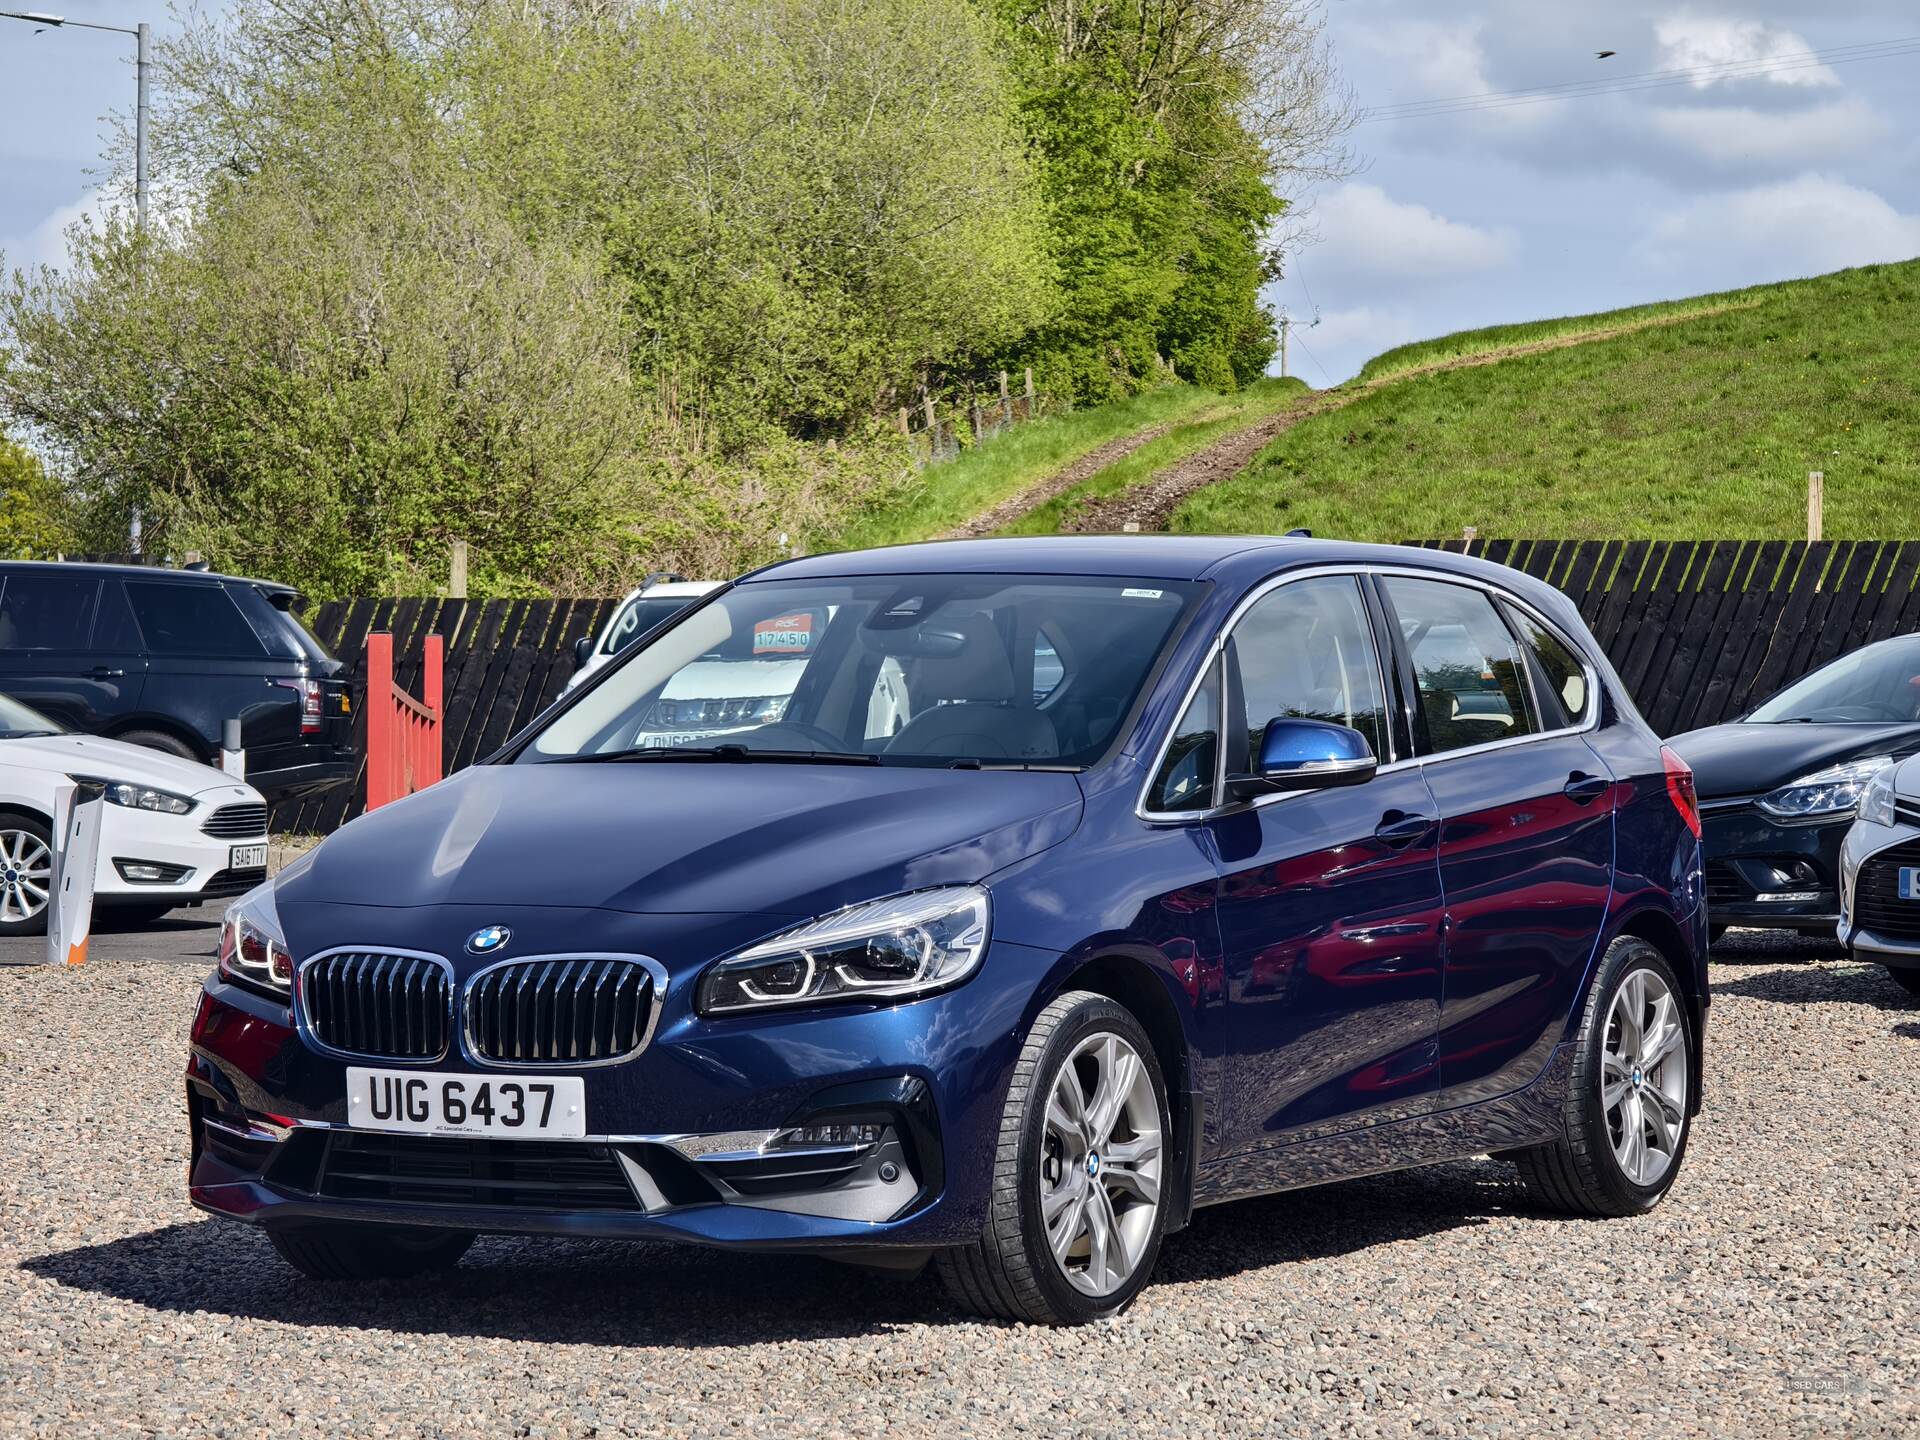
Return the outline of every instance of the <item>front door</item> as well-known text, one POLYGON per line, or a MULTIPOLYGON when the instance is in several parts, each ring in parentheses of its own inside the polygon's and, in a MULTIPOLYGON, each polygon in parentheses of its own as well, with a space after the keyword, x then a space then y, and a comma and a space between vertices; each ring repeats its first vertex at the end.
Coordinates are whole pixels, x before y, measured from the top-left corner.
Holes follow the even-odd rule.
POLYGON ((1534 618, 1504 608, 1485 589, 1443 581, 1387 576, 1380 583, 1404 639, 1418 701, 1415 717, 1427 781, 1442 817, 1440 869, 1447 910, 1446 969, 1440 1040, 1442 1099, 1449 1106, 1483 1100, 1518 1089, 1539 1074, 1561 1037, 1608 911, 1613 857, 1613 784, 1607 768, 1582 736, 1591 687, 1562 664, 1549 676, 1540 649, 1551 645, 1563 661, 1567 652, 1534 618))
MULTIPOLYGON (((1273 797, 1218 815, 1209 822, 1223 875, 1219 907, 1233 1038, 1227 1147, 1234 1152, 1424 1113, 1437 1103, 1442 901, 1437 855, 1437 813, 1418 766, 1389 767, 1365 785, 1273 797)), ((1329 721, 1361 730, 1383 764, 1394 759, 1384 684, 1367 603, 1356 577, 1322 574, 1280 584, 1255 602, 1236 626, 1227 648, 1229 769, 1246 770, 1265 724, 1282 715, 1329 721)))
POLYGON ((139 698, 145 663, 138 655, 119 657, 97 655, 90 645, 101 588, 99 573, 82 570, 63 572, 51 568, 10 570, 0 591, 0 690, 72 730, 97 734, 134 708, 139 698))

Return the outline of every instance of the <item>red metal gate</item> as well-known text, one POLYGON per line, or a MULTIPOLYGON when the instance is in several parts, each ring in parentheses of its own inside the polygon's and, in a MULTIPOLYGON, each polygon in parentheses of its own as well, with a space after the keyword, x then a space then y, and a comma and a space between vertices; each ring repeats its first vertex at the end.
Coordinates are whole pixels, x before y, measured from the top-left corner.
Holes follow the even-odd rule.
POLYGON ((377 632, 367 635, 365 652, 367 685, 366 716, 366 809, 370 810, 429 786, 442 778, 442 742, 441 738, 444 641, 438 632, 424 636, 423 694, 418 700, 400 688, 394 680, 393 640, 391 633, 377 632))

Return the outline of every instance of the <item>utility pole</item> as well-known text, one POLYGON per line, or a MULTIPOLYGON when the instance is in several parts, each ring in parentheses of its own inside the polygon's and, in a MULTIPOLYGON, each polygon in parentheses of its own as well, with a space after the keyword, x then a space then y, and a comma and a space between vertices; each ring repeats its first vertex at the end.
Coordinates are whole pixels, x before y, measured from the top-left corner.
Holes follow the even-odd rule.
POLYGON ((1283 313, 1278 322, 1280 334, 1280 377, 1285 378, 1288 373, 1288 333, 1293 321, 1283 313))
POLYGON ((135 181, 136 224, 142 230, 146 228, 148 203, 148 155, 149 83, 151 26, 143 22, 132 28, 71 19, 49 13, 0 11, 0 18, 8 18, 32 24, 40 28, 78 28, 131 36, 136 40, 136 136, 135 181))

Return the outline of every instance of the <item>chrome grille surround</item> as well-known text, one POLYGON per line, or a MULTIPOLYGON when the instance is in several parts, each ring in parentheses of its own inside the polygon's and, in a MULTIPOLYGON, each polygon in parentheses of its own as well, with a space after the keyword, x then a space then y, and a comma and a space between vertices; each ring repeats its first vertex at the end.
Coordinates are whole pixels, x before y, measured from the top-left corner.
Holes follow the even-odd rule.
POLYGON ((454 1012, 456 985, 452 964, 440 955, 385 946, 337 946, 304 959, 296 974, 294 1016, 299 1032, 312 1048, 337 1058, 420 1065, 437 1063, 449 1055, 456 1028, 454 1012), (419 985, 419 1003, 396 1010, 394 1002, 404 984, 409 997, 419 985), (363 1048, 356 1042, 369 1040, 375 1048, 363 1048), (388 1035, 395 1039, 382 1048, 388 1035))
POLYGON ((665 968, 650 957, 631 954, 578 952, 518 957, 493 963, 469 976, 462 987, 462 1038, 468 1056, 478 1063, 499 1068, 587 1068, 623 1063, 643 1052, 651 1041, 662 1007, 667 981, 665 968))

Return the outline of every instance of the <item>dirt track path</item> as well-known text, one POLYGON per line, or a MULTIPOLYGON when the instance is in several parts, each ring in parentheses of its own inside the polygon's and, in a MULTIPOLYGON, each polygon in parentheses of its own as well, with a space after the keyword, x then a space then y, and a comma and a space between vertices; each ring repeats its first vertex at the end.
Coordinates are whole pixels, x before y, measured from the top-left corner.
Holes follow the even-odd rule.
POLYGON ((1048 476, 1032 487, 1002 501, 965 523, 935 538, 946 539, 975 538, 991 534, 1031 510, 1072 488, 1154 440, 1171 428, 1170 421, 1107 442, 1048 476))
MULTIPOLYGON (((1642 330, 1689 321, 1728 310, 1750 308, 1762 302, 1755 300, 1647 319, 1605 329, 1549 338, 1436 361, 1363 383, 1354 382, 1311 393, 1301 401, 1159 471, 1146 482, 1083 508, 1063 523, 1062 530, 1080 533, 1112 533, 1133 527, 1145 532, 1165 528, 1182 500, 1197 490, 1231 478, 1247 466, 1273 439, 1308 418, 1340 408, 1377 389, 1421 376, 1490 364, 1614 338, 1642 330)), ((1027 502, 996 522, 994 527, 1070 488, 1071 484, 1049 485, 1043 498, 1027 502)))

